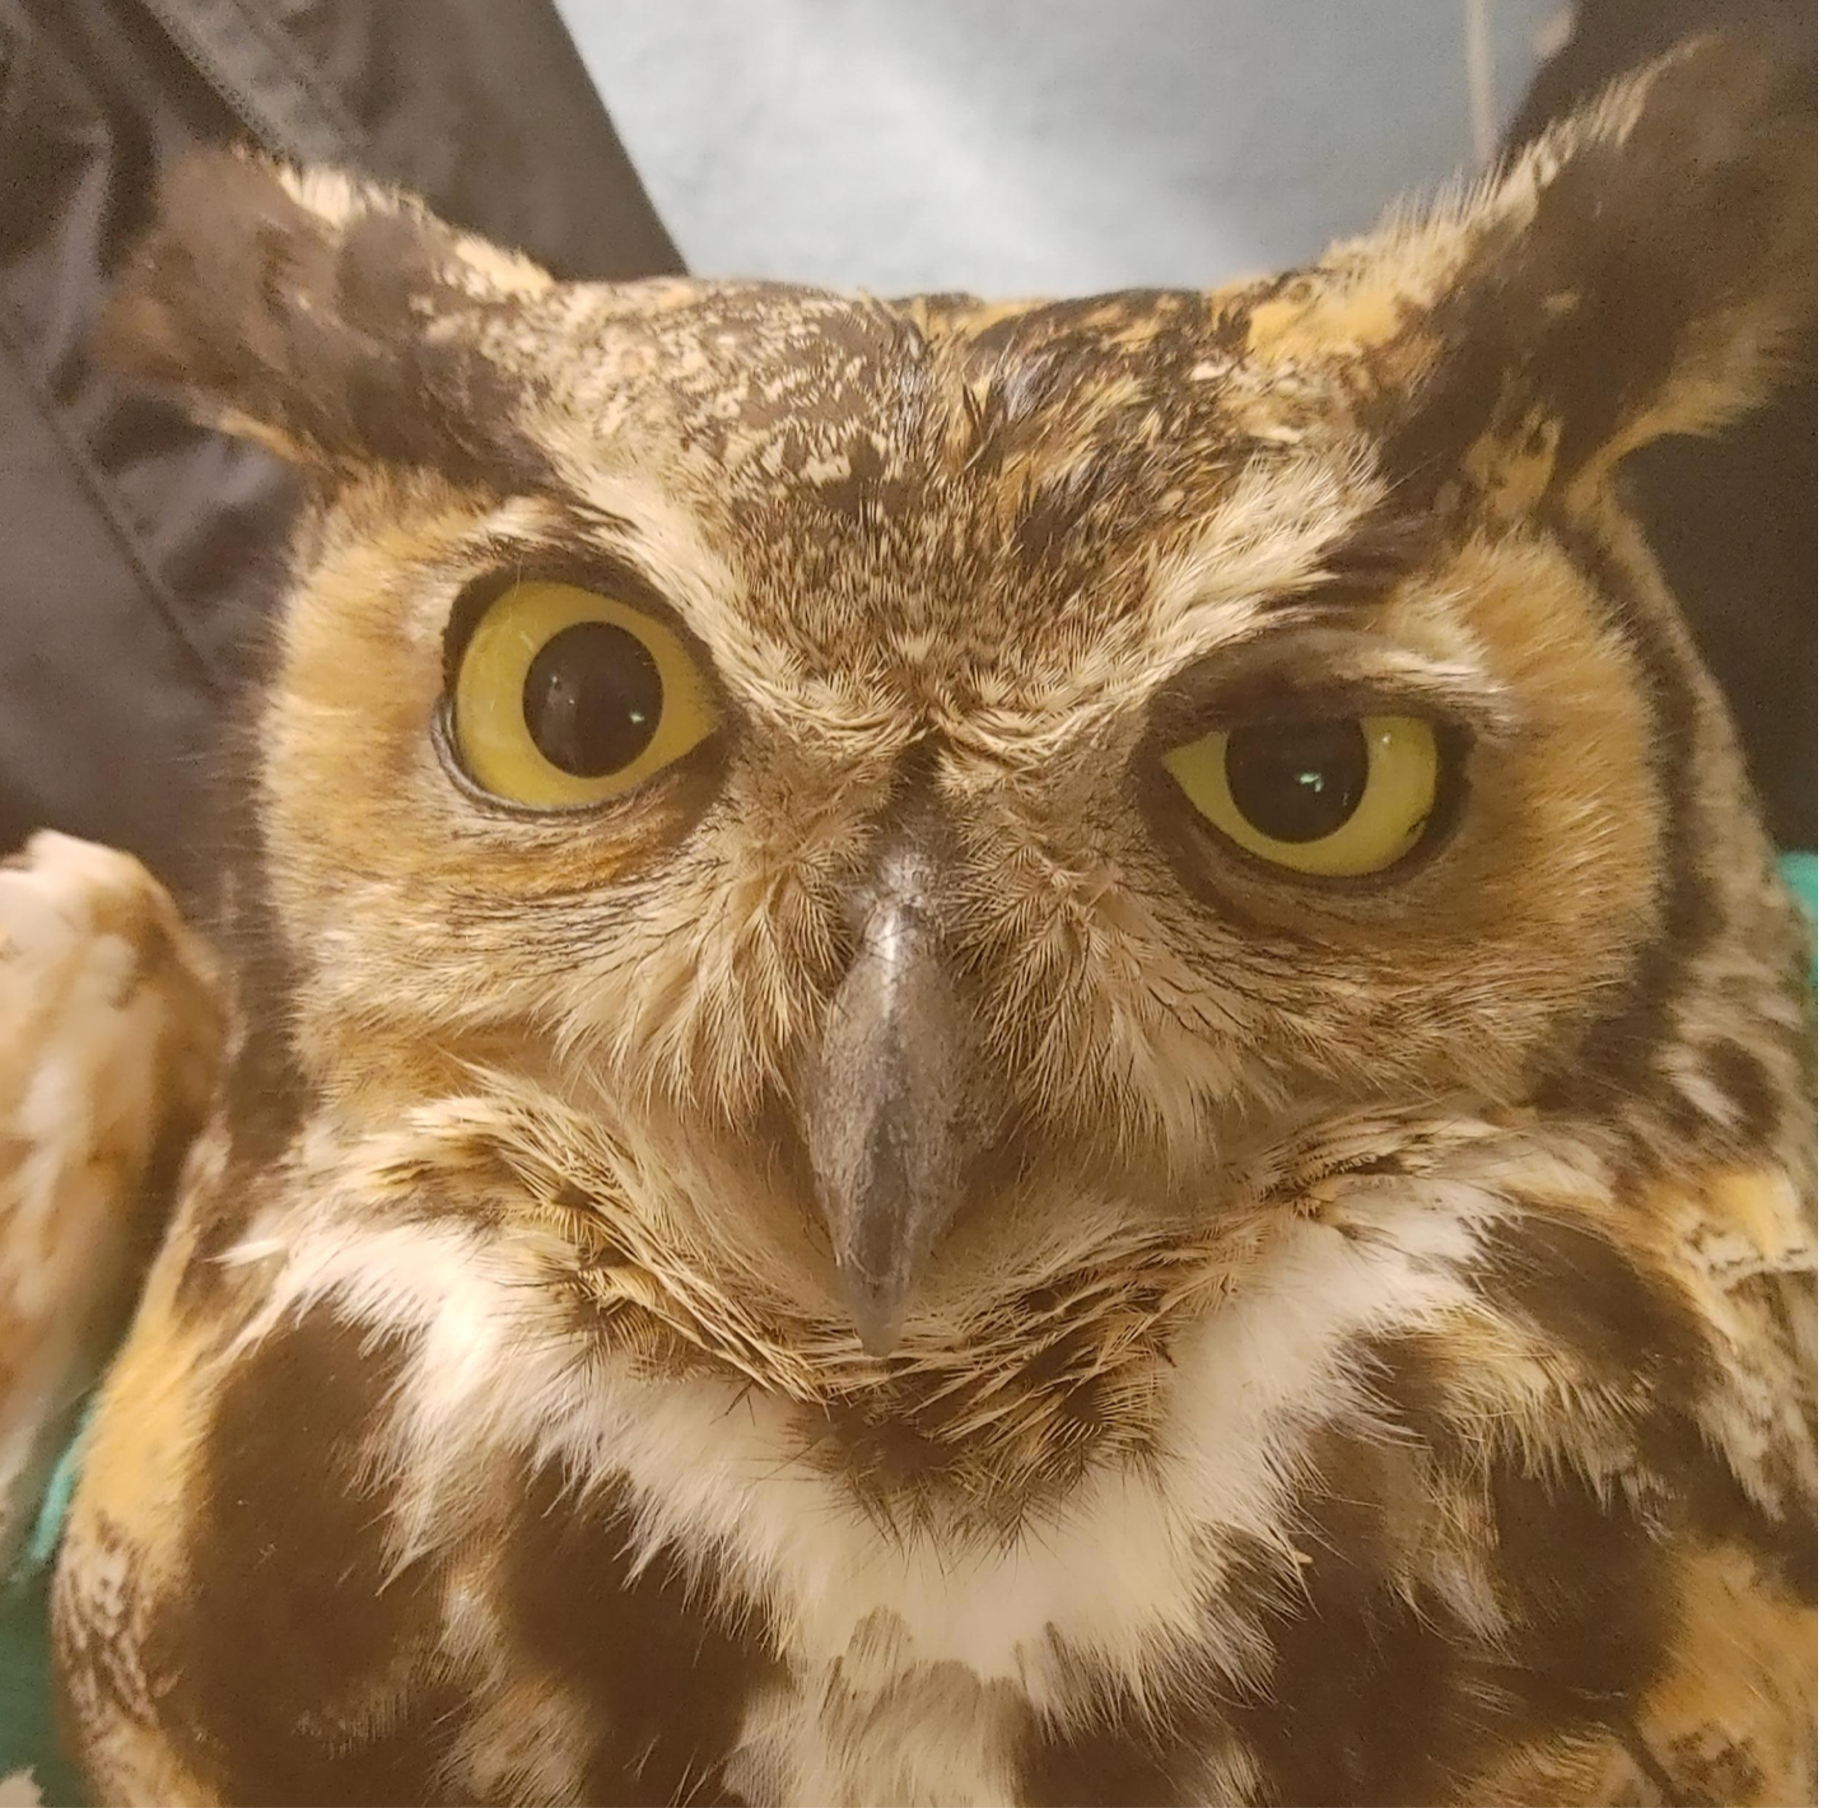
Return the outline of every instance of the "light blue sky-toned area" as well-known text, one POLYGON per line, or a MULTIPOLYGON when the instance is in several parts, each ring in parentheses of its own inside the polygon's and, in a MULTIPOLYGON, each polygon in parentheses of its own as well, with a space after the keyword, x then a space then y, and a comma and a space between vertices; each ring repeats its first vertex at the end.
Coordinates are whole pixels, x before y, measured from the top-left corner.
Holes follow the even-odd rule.
POLYGON ((1475 166, 1477 148, 1517 104, 1563 0, 558 0, 650 194, 694 271, 855 285, 886 293, 955 287, 988 293, 1073 292, 1138 285, 1204 285, 1310 258, 1332 237, 1363 229, 1395 197, 1475 166))

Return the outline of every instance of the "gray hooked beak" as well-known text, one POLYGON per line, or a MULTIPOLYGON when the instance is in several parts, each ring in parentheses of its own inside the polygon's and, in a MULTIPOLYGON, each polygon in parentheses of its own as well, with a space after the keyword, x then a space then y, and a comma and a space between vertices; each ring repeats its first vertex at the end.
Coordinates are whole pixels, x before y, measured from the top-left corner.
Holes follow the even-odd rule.
POLYGON ((934 863, 917 838, 902 836, 887 848, 856 914, 858 953, 834 997, 819 1048, 806 1068, 800 1113, 820 1209, 830 1233, 837 1268, 861 1342, 871 1354, 888 1354, 897 1342, 909 1296, 927 1258, 958 1210, 982 1122, 972 1024, 956 994, 937 919, 934 863))

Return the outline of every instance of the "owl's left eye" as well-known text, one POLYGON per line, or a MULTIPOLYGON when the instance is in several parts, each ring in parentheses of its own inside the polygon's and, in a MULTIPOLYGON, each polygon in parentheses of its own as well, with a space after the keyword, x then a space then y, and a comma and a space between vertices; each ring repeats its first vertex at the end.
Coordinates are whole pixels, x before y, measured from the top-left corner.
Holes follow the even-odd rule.
POLYGON ((451 691, 453 743, 463 768, 479 787, 501 799, 540 810, 595 805, 637 786, 699 745, 718 724, 712 694, 683 638, 661 618, 613 596, 559 581, 532 579, 513 583, 491 600, 463 648, 451 691))
POLYGON ((1162 764, 1203 818, 1237 846, 1274 866, 1318 877, 1360 877, 1387 869, 1417 848, 1436 811, 1442 761, 1435 728, 1420 717, 1384 715, 1290 718, 1220 728, 1166 753, 1162 764))

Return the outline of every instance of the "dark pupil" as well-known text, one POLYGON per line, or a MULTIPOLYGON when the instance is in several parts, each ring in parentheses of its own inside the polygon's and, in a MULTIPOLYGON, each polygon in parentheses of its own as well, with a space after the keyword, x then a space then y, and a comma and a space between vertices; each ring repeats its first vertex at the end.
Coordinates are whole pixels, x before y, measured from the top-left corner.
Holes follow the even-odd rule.
POLYGON ((1368 754, 1364 734, 1356 719, 1318 719, 1253 725, 1230 732, 1225 760, 1227 782, 1234 802, 1247 821, 1264 834, 1282 842, 1307 843, 1333 833, 1351 819, 1364 793, 1368 774, 1368 754))
POLYGON ((657 664, 640 640, 627 630, 606 622, 583 622, 564 629, 548 641, 532 661, 523 689, 524 722, 538 748, 554 765, 572 775, 591 777, 613 773, 629 765, 647 748, 657 730, 664 698, 657 664))

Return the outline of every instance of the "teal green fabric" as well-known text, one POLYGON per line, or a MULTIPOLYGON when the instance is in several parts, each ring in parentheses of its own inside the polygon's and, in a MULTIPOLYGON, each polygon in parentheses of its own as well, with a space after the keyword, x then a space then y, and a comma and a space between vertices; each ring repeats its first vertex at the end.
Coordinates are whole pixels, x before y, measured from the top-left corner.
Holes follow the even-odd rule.
MULTIPOLYGON (((53 1474, 32 1536, 0 1598, 0 1779, 23 1768, 32 1770, 46 1806, 85 1806, 74 1774, 57 1745, 49 1691, 48 1589, 57 1539, 78 1471, 87 1426, 86 1417, 53 1474)), ((1817 915, 1817 856, 1813 853, 1795 853, 1782 858, 1783 873, 1813 926, 1817 915)))
POLYGON ((1808 909, 1808 928, 1814 932, 1814 963, 1808 971, 1808 977, 1814 981, 1817 996, 1821 996, 1821 857, 1810 850, 1802 850, 1796 854, 1783 856, 1783 875, 1796 896, 1808 909))
POLYGON ((87 1409, 53 1472, 32 1533, 0 1595, 0 1780, 25 1769, 35 1778, 42 1803, 48 1806, 82 1806, 88 1803, 57 1742, 50 1692, 48 1596, 58 1538, 79 1470, 87 1428, 87 1409))

